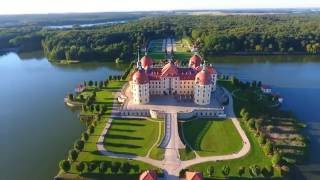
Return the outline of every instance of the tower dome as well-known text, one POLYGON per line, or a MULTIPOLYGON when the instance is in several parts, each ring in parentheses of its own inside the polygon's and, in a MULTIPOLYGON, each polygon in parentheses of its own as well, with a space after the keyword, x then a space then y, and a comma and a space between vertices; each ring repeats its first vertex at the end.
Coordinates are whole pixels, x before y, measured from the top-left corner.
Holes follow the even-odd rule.
POLYGON ((211 84, 212 78, 211 74, 208 72, 205 66, 205 64, 201 71, 196 74, 195 79, 196 84, 203 85, 207 85, 211 84))
POLYGON ((151 57, 146 54, 146 55, 142 57, 140 61, 141 63, 142 68, 146 69, 147 68, 152 66, 153 65, 153 61, 151 57))
POLYGON ((200 66, 201 62, 201 59, 199 55, 196 54, 192 56, 189 61, 189 67, 191 67, 195 68, 199 66, 200 66))
POLYGON ((145 84, 149 82, 148 76, 147 75, 144 69, 140 68, 142 69, 138 69, 133 75, 132 78, 133 82, 137 83, 138 84, 145 84))

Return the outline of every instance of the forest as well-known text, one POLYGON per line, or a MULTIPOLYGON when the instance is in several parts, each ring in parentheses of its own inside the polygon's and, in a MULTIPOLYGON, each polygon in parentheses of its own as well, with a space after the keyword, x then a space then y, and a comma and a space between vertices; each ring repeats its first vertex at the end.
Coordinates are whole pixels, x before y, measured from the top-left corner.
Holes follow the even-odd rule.
POLYGON ((192 43, 199 47, 203 55, 213 54, 222 54, 239 53, 248 54, 252 53, 259 54, 270 54, 274 53, 293 54, 320 54, 320 14, 290 14, 286 15, 239 15, 217 16, 203 15, 199 16, 185 15, 146 17, 136 20, 129 21, 128 23, 109 26, 81 27, 75 27, 71 29, 49 29, 42 26, 27 25, 17 28, 13 27, 0 29, 0 49, 9 48, 19 48, 20 51, 29 51, 39 49, 43 49, 48 58, 52 60, 60 60, 101 61, 119 58, 124 60, 128 60, 132 59, 136 51, 138 45, 143 46, 147 45, 150 39, 159 38, 167 36, 171 36, 188 38, 192 43))

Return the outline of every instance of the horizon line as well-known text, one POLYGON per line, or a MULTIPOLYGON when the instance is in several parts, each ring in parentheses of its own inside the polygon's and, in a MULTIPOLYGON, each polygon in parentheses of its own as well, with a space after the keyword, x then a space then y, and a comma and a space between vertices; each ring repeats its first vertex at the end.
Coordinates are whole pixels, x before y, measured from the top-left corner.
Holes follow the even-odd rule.
POLYGON ((158 10, 147 10, 121 11, 122 10, 116 11, 74 11, 58 12, 38 13, 20 13, 2 14, 0 12, 0 16, 10 16, 29 15, 49 15, 68 14, 85 14, 104 13, 132 13, 155 12, 165 12, 184 11, 216 11, 235 10, 285 10, 306 9, 304 10, 319 9, 320 11, 320 6, 318 7, 278 7, 256 8, 252 7, 244 8, 229 8, 209 9, 170 9, 164 10, 166 9, 158 10))

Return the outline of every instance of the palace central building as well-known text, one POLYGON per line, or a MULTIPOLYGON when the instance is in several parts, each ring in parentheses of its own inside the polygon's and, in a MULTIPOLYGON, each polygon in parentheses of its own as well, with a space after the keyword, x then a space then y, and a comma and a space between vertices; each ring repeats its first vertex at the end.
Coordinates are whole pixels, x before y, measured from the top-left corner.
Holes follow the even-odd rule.
POLYGON ((171 60, 166 64, 163 67, 154 63, 151 57, 146 54, 141 60, 137 62, 137 68, 132 76, 132 80, 130 82, 131 91, 132 93, 133 103, 138 104, 147 104, 150 100, 150 96, 155 95, 187 95, 193 98, 194 103, 201 105, 206 105, 210 104, 211 94, 213 92, 216 90, 217 74, 215 68, 211 65, 208 67, 204 61, 202 66, 201 63, 202 61, 199 55, 194 55, 190 58, 189 62, 189 66, 184 67, 179 65, 175 63, 171 60))

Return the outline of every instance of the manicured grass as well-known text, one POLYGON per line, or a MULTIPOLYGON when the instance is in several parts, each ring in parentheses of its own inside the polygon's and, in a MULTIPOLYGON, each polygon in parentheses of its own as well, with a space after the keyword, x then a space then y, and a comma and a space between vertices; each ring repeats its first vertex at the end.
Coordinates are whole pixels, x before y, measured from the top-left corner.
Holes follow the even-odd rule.
POLYGON ((152 52, 150 53, 147 54, 154 60, 157 61, 165 59, 165 53, 163 52, 152 52))
MULTIPOLYGON (((245 173, 242 177, 243 178, 251 178, 248 168, 253 165, 258 165, 262 168, 271 166, 272 164, 269 157, 266 156, 262 150, 259 144, 254 137, 253 133, 244 125, 242 123, 242 127, 245 131, 251 144, 251 149, 249 153, 245 156, 241 158, 233 160, 214 162, 208 162, 195 165, 188 168, 188 169, 197 171, 201 171, 205 173, 205 176, 208 176, 207 172, 207 168, 211 166, 214 166, 215 170, 215 178, 220 178, 224 177, 221 171, 221 170, 224 165, 228 165, 230 168, 230 172, 229 176, 232 177, 239 177, 238 172, 239 167, 243 166, 246 168, 245 173)), ((274 176, 278 178, 280 177, 280 173, 279 170, 274 169, 274 176)))
POLYGON ((187 160, 194 159, 196 156, 194 152, 193 152, 187 145, 185 149, 179 149, 180 160, 184 161, 187 160))
POLYGON ((178 123, 179 127, 178 129, 179 135, 181 138, 181 139, 186 146, 186 148, 184 149, 179 149, 180 160, 185 161, 183 160, 187 160, 194 159, 196 156, 193 150, 191 150, 189 146, 188 146, 184 140, 186 140, 182 137, 184 137, 183 126, 183 122, 179 121, 178 123))
POLYGON ((164 158, 164 156, 165 150, 159 147, 160 144, 162 139, 163 139, 165 129, 164 131, 164 121, 162 120, 158 122, 159 124, 159 128, 160 132, 159 130, 160 135, 159 137, 159 141, 158 141, 156 146, 152 148, 152 150, 150 152, 149 157, 153 159, 159 160, 163 160, 164 158))
POLYGON ((133 154, 136 155, 145 156, 154 143, 156 143, 158 136, 159 130, 158 126, 158 122, 142 119, 136 120, 138 119, 114 119, 108 132, 104 142, 105 148, 109 151, 117 153, 133 154))
POLYGON ((225 155, 237 152, 241 149, 242 145, 242 141, 240 136, 230 119, 216 119, 212 120, 202 119, 196 119, 183 123, 183 127, 184 135, 185 139, 192 148, 201 156, 225 155))
MULTIPOLYGON (((110 169, 109 169, 104 173, 100 173, 97 167, 94 171, 90 172, 85 168, 84 172, 82 176, 87 177, 93 177, 117 179, 137 179, 139 172, 144 170, 151 169, 159 169, 153 166, 139 161, 111 158, 100 154, 97 148, 96 143, 109 117, 111 112, 111 108, 108 108, 107 112, 104 113, 100 121, 97 122, 94 133, 90 135, 88 141, 85 143, 83 151, 80 152, 76 162, 73 162, 71 168, 70 173, 75 174, 75 175, 80 174, 76 171, 75 167, 78 162, 98 162, 102 161, 115 162, 129 162, 132 167, 138 168, 138 171, 134 171, 132 168, 129 174, 120 174, 116 176, 111 174, 110 169)), ((103 88, 101 91, 97 92, 97 97, 98 103, 108 104, 111 106, 113 98, 112 92, 122 87, 122 85, 127 81, 110 81, 107 88, 103 88)), ((64 174, 60 170, 59 174, 64 174)), ((72 145, 69 147, 72 148, 72 145)), ((80 135, 79 138, 80 140, 80 135)))
POLYGON ((188 62, 192 55, 192 53, 188 52, 174 52, 174 58, 180 60, 180 61, 184 61, 188 62))

